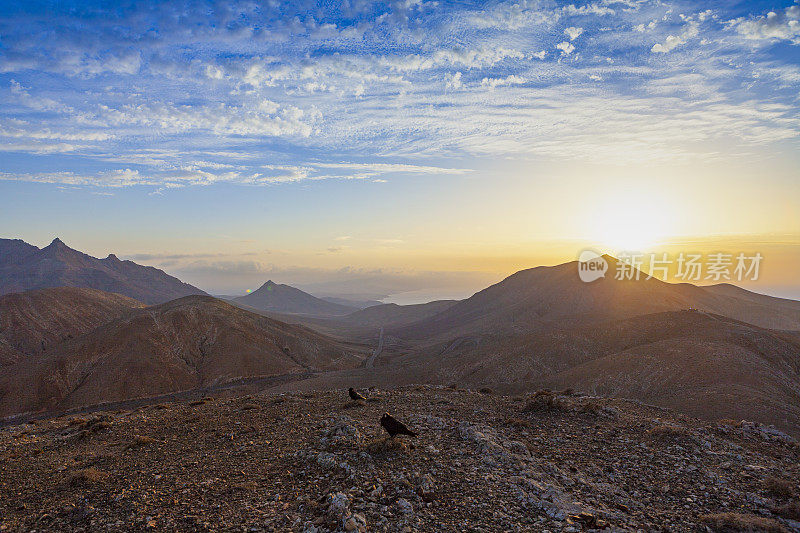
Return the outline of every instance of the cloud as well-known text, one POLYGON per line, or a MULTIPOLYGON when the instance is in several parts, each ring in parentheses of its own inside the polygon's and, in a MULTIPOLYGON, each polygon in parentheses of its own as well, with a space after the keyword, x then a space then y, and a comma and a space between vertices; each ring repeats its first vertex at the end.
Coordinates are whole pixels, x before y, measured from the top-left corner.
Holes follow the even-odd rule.
POLYGON ((795 44, 800 44, 800 6, 794 5, 786 8, 782 11, 771 11, 765 16, 747 19, 739 19, 732 22, 738 32, 746 38, 753 40, 787 40, 795 44))
POLYGON ((679 35, 669 35, 663 43, 655 43, 651 49, 651 53, 668 53, 674 49, 685 44, 691 39, 695 37, 699 34, 699 23, 690 20, 679 35))
POLYGON ((576 39, 584 32, 583 28, 579 27, 566 27, 564 33, 569 37, 570 41, 574 41, 576 39))
POLYGON ((453 74, 448 73, 445 77, 446 81, 446 87, 449 89, 456 90, 462 88, 462 73, 459 71, 453 74))
POLYGON ((481 86, 486 87, 493 91, 496 87, 507 85, 516 85, 523 84, 527 82, 527 80, 521 77, 514 75, 510 75, 503 78, 483 78, 481 82, 481 86))
POLYGON ((567 56, 571 54, 575 50, 575 46, 568 42, 564 41, 555 45, 555 48, 559 49, 563 56, 567 56))

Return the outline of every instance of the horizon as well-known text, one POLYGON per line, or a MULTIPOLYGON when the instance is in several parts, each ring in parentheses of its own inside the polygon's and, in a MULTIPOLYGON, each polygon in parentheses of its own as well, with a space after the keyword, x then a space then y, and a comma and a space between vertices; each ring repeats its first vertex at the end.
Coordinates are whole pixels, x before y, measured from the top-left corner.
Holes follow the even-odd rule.
MULTIPOLYGON (((339 298, 353 302, 374 300, 383 303, 393 303, 403 305, 426 303, 439 300, 463 300, 519 271, 502 275, 497 279, 482 285, 469 286, 465 285, 446 288, 439 286, 420 288, 405 288, 385 295, 363 292, 363 281, 356 276, 342 281, 333 281, 318 283, 291 283, 286 280, 274 280, 269 278, 241 291, 214 291, 202 286, 196 286, 212 296, 223 298, 245 296, 269 284, 295 287, 321 298, 339 298), (349 292, 346 287, 355 284, 361 292, 349 292)), ((672 275, 664 276, 649 269, 650 265, 646 256, 641 264, 633 264, 625 258, 621 259, 609 253, 602 253, 603 258, 611 259, 619 265, 629 265, 630 269, 637 271, 635 280, 653 278, 666 283, 689 283, 699 286, 730 285, 742 288, 760 294, 796 300, 800 298, 777 291, 764 290, 764 285, 751 281, 740 282, 723 279, 711 281, 704 279, 685 281, 672 275)), ((584 258, 579 257, 566 261, 549 264, 531 265, 519 270, 525 270, 540 267, 553 267, 570 264, 580 265, 584 258)), ((123 261, 136 261, 124 255, 120 256, 112 251, 105 254, 86 254, 99 259, 103 259, 113 256, 123 261)), ((57 242, 71 249, 82 253, 86 252, 69 245, 59 237, 54 237, 50 242, 37 248, 42 249, 57 242)), ((604 277, 623 279, 618 272, 609 270, 604 277)), ((405 280, 413 287, 419 280, 405 280)), ((380 292, 373 284, 372 290, 380 292)), ((575 276, 580 278, 578 269, 575 276)), ((185 279, 180 280, 195 285, 185 279)), ((165 272, 171 275, 175 273, 165 272)))
POLYGON ((799 5, 797 1, 708 2, 601 0, 593 2, 417 2, 328 4, 291 2, 270 7, 235 1, 207 4, 136 3, 109 7, 89 1, 0 7, 0 152, 0 222, 6 236, 45 246, 57 232, 71 247, 101 258, 109 253, 162 269, 213 294, 242 294, 270 278, 322 295, 423 301, 434 296, 465 296, 522 269, 576 260, 581 250, 763 254, 761 278, 737 284, 760 293, 800 299, 800 179, 800 105, 799 5))

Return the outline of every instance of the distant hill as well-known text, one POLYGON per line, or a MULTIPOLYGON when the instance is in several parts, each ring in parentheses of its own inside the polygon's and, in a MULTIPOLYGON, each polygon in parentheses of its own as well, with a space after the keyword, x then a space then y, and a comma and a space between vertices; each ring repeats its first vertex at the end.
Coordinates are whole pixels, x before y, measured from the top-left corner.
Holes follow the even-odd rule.
POLYGON ((223 383, 245 377, 280 375, 308 371, 338 370, 355 367, 363 359, 347 347, 308 329, 279 322, 207 296, 189 296, 157 306, 134 310, 122 317, 60 344, 52 350, 27 357, 13 364, 0 367, 0 416, 22 412, 71 407, 156 395, 223 383))
POLYGON ((157 304, 188 295, 205 294, 202 290, 185 283, 157 268, 139 265, 131 261, 122 261, 112 254, 104 259, 95 258, 66 246, 60 239, 56 238, 46 247, 41 249, 19 240, 0 239, 0 295, 37 289, 66 286, 91 288, 124 295, 147 304, 157 304))
POLYGON ((7 347, 5 363, 9 363, 27 356, 54 349, 61 343, 75 337, 86 333, 103 324, 119 318, 131 310, 144 307, 140 302, 121 295, 87 288, 62 287, 8 294, 0 297, 0 346, 7 347))
MULTIPOLYGON (((737 287, 707 288, 686 283, 672 284, 655 279, 617 280, 612 275, 589 283, 582 282, 577 275, 577 261, 554 266, 534 268, 518 272, 435 315, 391 332, 401 338, 429 343, 442 342, 464 336, 502 333, 523 333, 584 324, 595 321, 627 318, 639 315, 694 308, 748 322, 758 326, 774 329, 800 330, 800 303, 753 293, 737 287)), ((613 273, 616 259, 607 256, 613 273)))
POLYGON ((430 317, 451 307, 456 304, 458 300, 440 300, 422 304, 400 305, 392 303, 368 307, 341 318, 342 321, 350 325, 368 327, 402 327, 430 317))
POLYGON ((321 299, 336 304, 358 309, 363 309, 374 306, 382 305, 382 302, 375 300, 353 299, 342 297, 323 296, 321 299))
POLYGON ((289 285, 277 284, 269 280, 258 289, 250 294, 233 299, 238 304, 251 307, 260 311, 277 313, 296 314, 315 316, 330 316, 345 315, 353 312, 357 308, 333 303, 313 296, 289 285))

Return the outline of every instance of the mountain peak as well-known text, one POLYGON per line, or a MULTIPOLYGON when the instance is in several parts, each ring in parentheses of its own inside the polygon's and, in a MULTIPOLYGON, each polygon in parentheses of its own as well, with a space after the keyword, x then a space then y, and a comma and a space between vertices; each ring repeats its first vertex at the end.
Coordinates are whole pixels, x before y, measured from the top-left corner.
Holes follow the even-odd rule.
POLYGON ((67 247, 65 243, 58 237, 57 237, 53 239, 53 241, 48 245, 48 249, 50 247, 67 247))

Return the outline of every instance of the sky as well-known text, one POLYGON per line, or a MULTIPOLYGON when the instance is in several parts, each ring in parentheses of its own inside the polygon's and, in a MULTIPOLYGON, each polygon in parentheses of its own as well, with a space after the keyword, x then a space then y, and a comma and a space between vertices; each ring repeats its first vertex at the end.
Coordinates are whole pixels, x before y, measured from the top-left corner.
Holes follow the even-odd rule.
POLYGON ((0 234, 42 246, 58 236, 71 246, 101 258, 109 253, 159 267, 214 294, 240 294, 270 279, 323 293, 402 298, 462 297, 519 269, 573 260, 585 246, 614 253, 624 249, 759 251, 765 255, 760 291, 800 298, 800 142, 800 4, 791 0, 690 2, 651 0, 437 2, 418 0, 344 2, 219 1, 215 2, 2 2, 0 9, 0 234))

